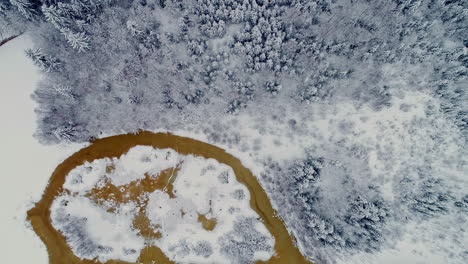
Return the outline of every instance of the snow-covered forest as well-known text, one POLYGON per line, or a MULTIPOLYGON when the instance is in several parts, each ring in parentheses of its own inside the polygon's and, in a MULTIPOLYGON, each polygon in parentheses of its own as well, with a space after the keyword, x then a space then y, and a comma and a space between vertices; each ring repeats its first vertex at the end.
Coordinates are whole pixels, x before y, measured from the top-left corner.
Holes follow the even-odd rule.
POLYGON ((362 254, 375 254, 398 243, 404 234, 411 232, 414 240, 426 244, 430 251, 445 258, 448 263, 462 263, 468 259, 466 226, 468 219, 468 93, 468 1, 450 0, 150 0, 0 0, 0 35, 2 39, 24 32, 32 37, 36 47, 24 52, 44 74, 33 96, 38 105, 36 138, 43 143, 83 142, 109 135, 149 130, 189 133, 244 156, 262 183, 289 230, 296 238, 301 252, 316 263, 335 263, 362 254))

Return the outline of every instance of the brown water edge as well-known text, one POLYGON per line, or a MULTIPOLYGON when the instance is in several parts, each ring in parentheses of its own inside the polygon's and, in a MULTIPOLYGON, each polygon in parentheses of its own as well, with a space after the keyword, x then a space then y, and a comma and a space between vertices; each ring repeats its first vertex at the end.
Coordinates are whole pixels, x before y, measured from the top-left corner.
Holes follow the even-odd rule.
POLYGON ((198 219, 197 219, 202 225, 202 227, 206 230, 211 231, 215 228, 217 224, 217 220, 214 218, 207 218, 206 215, 202 214, 198 214, 198 219))
MULTIPOLYGON (((275 239, 275 255, 267 261, 257 261, 257 263, 284 264, 293 264, 311 263, 299 251, 295 245, 294 240, 287 231, 283 222, 276 214, 265 192, 253 174, 241 164, 240 160, 227 153, 221 148, 189 138, 181 137, 166 133, 141 132, 137 134, 118 135, 93 141, 91 145, 75 153, 59 165, 53 173, 41 200, 28 213, 28 219, 31 223, 34 230, 46 245, 49 255, 49 264, 86 264, 101 263, 96 260, 82 260, 75 256, 68 245, 64 236, 51 225, 50 208, 55 198, 64 192, 63 186, 67 175, 74 168, 83 164, 97 159, 119 157, 133 147, 139 145, 152 146, 156 148, 171 148, 181 154, 201 156, 205 158, 212 158, 231 167, 234 171, 238 181, 246 185, 250 193, 250 205, 263 220, 266 227, 275 239)), ((155 263, 172 263, 157 246, 147 246, 141 253, 137 262, 146 264, 155 263)), ((105 262, 105 264, 131 264, 128 262, 113 260, 105 262)))
MULTIPOLYGON (((117 209, 116 205, 118 205, 132 201, 139 203, 139 210, 133 221, 133 227, 140 232, 138 233, 145 238, 152 239, 156 239, 162 236, 161 232, 154 230, 160 226, 153 226, 147 216, 146 211, 148 203, 148 194, 158 190, 166 192, 171 199, 176 197, 173 192, 173 184, 178 175, 182 161, 173 168, 169 168, 160 172, 156 175, 152 175, 145 173, 145 178, 136 180, 124 185, 117 186, 111 183, 110 178, 105 178, 103 185, 97 186, 91 189, 85 196, 91 199, 95 203, 105 207, 107 212, 114 213, 117 209), (107 205, 109 201, 111 206, 107 205)), ((115 169, 113 165, 106 167, 106 173, 111 173, 115 169)))

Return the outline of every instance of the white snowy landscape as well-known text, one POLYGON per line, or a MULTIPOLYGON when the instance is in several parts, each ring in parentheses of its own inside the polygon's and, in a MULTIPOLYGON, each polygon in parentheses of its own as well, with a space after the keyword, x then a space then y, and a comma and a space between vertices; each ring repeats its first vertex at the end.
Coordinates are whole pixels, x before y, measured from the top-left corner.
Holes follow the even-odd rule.
MULTIPOLYGON (((301 0, 206 0, 189 1, 168 0, 0 0, 0 41, 7 40, 0 47, 0 100, 2 180, 0 195, 0 245, 3 263, 51 263, 46 249, 25 215, 40 199, 55 168, 68 157, 96 139, 139 131, 166 132, 212 144, 237 157, 257 178, 303 256, 313 263, 465 263, 468 258, 468 80, 468 5, 466 1, 418 0, 399 1, 301 0)), ((252 263, 256 260, 267 260, 274 255, 274 239, 249 205, 250 195, 245 186, 237 181, 230 167, 215 160, 189 155, 178 154, 176 150, 137 146, 119 158, 98 160, 76 167, 67 177, 63 193, 54 201, 51 212, 52 225, 63 234, 76 256, 83 259, 120 260, 135 263, 141 250, 151 242, 177 263, 252 263), (98 203, 85 195, 108 182, 120 187, 176 166, 179 170, 174 182, 173 197, 163 189, 146 194, 147 207, 146 214, 152 225, 162 236, 150 242, 131 225, 140 204, 133 202, 121 204, 98 203), (198 220, 199 214, 217 220, 214 230, 206 230, 198 220), (251 241, 250 251, 241 251, 238 241, 243 239, 251 241), (218 176, 224 173, 231 180, 225 183, 218 176)))

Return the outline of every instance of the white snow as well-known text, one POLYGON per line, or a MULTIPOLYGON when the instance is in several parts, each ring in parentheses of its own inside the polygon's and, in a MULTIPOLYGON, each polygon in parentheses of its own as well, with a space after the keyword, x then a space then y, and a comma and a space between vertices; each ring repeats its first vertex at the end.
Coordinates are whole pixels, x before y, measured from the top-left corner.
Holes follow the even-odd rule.
MULTIPOLYGON (((153 241, 156 246, 160 247, 167 256, 178 263, 230 263, 234 261, 221 253, 220 238, 233 231, 234 224, 242 219, 253 218, 261 219, 250 206, 250 193, 246 186, 238 182, 232 168, 215 160, 191 155, 182 155, 170 149, 160 149, 144 146, 136 146, 120 157, 111 159, 107 158, 95 160, 77 167, 67 175, 65 189, 72 192, 72 195, 65 194, 56 199, 51 209, 54 227, 63 233, 75 254, 80 258, 91 259, 97 258, 103 262, 113 259, 135 262, 144 244, 143 237, 139 236, 132 227, 132 220, 139 208, 132 204, 120 205, 116 213, 106 212, 106 206, 98 206, 84 195, 93 188, 102 184, 104 178, 109 178, 116 187, 145 177, 144 174, 157 175, 164 169, 181 166, 173 185, 174 198, 169 197, 167 192, 158 190, 148 195, 147 215, 153 226, 160 226, 154 231, 161 231, 162 237, 153 241), (215 218, 217 223, 213 231, 206 230, 198 220, 200 214, 210 219, 215 218), (194 248, 201 242, 211 245, 212 254, 208 257, 197 253, 194 248), (86 218, 82 237, 74 226, 74 220, 86 218), (88 246, 83 246, 83 239, 76 239, 77 235, 89 240, 88 246), (110 173, 106 172, 106 166, 113 165, 115 169, 110 173), (97 248, 99 246, 108 250, 102 251, 97 248), (182 246, 187 247, 190 251, 184 251, 182 246), (127 253, 132 249, 132 254, 127 253)), ((266 242, 271 250, 255 252, 255 258, 259 260, 268 260, 273 254, 274 239, 264 225, 256 219, 254 229, 267 238, 266 242)))
POLYGON ((67 177, 63 186, 70 191, 75 192, 82 193, 90 189, 97 184, 101 176, 105 174, 107 166, 112 164, 110 159, 106 158, 107 159, 99 159, 92 162, 85 162, 85 164, 78 166, 72 170, 70 172, 67 177))
POLYGON ((179 161, 179 156, 173 149, 157 149, 147 146, 137 146, 132 148, 125 154, 117 160, 115 157, 112 162, 115 164, 115 170, 109 176, 113 184, 118 186, 120 185, 124 185, 131 182, 145 177, 143 173, 148 173, 151 175, 155 175, 164 170, 170 168, 175 167, 179 161))
MULTIPOLYGON (((258 217, 249 204, 250 194, 247 188, 236 180, 233 170, 229 166, 219 163, 213 159, 206 159, 189 155, 184 158, 182 167, 174 184, 175 199, 170 199, 167 194, 159 191, 149 195, 148 216, 154 225, 161 225, 163 237, 155 243, 169 256, 178 263, 190 261, 197 263, 231 263, 229 257, 222 255, 218 241, 221 237, 232 230, 235 221, 243 218, 258 217), (213 249, 213 255, 207 258, 196 255, 192 250, 189 254, 181 255, 174 251, 170 251, 171 248, 184 242, 190 245, 195 245, 197 241, 208 241, 213 249), (205 230, 197 220, 198 214, 202 214, 209 218, 215 218, 217 222, 215 229, 211 231, 205 230), (219 176, 227 172, 228 181, 224 184, 219 176), (233 194, 238 190, 244 194, 241 199, 233 194), (183 217, 181 211, 185 212, 183 217)), ((268 231, 261 222, 257 222, 259 232, 273 240, 268 231)), ((267 259, 272 256, 272 252, 258 252, 259 259, 267 259)))
POLYGON ((30 95, 33 91, 40 76, 35 67, 24 55, 24 50, 33 46, 27 35, 23 35, 0 47, 0 119, 1 123, 0 136, 2 140, 0 151, 1 168, 0 201, 0 245, 3 263, 31 263, 44 264, 49 263, 47 251, 42 242, 30 228, 26 220, 26 211, 33 206, 33 201, 38 201, 53 171, 58 164, 73 153, 82 148, 86 144, 74 144, 50 146, 41 145, 33 136, 36 128, 36 117, 34 111, 36 104, 31 100, 30 95))
POLYGON ((131 262, 135 262, 139 255, 139 253, 145 246, 143 237, 138 236, 136 231, 132 227, 132 223, 135 213, 136 205, 131 203, 120 206, 116 213, 111 213, 107 212, 86 198, 79 196, 73 196, 65 195, 56 199, 52 205, 51 210, 51 215, 52 223, 56 229, 62 231, 66 238, 69 245, 77 256, 81 258, 93 259, 96 258, 101 262, 105 262, 109 260, 116 259, 131 262), (103 246, 112 250, 100 252, 96 255, 87 253, 79 247, 83 245, 83 240, 68 239, 79 235, 87 237, 97 245, 103 246), (69 221, 63 221, 64 214, 81 219, 87 219, 81 224, 84 230, 84 234, 79 234, 77 228, 66 229, 66 226, 70 224, 69 221))
POLYGON ((95 160, 90 163, 88 162, 73 169, 68 175, 64 187, 73 192, 77 192, 82 193, 96 185, 102 176, 106 174, 113 184, 117 186, 124 185, 136 180, 144 178, 146 172, 150 175, 156 175, 162 171, 169 168, 175 167, 180 160, 178 155, 173 149, 157 149, 147 146, 135 146, 119 158, 108 158, 95 160), (112 173, 105 173, 108 166, 114 166, 112 173))

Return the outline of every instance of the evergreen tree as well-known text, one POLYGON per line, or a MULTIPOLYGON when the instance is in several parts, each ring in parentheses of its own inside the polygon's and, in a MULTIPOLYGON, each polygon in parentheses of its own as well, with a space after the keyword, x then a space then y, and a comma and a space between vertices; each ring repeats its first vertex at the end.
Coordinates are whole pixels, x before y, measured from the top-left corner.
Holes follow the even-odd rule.
POLYGON ((72 142, 77 138, 82 131, 82 128, 78 125, 72 122, 66 122, 65 124, 61 126, 56 128, 53 132, 54 136, 59 140, 61 141, 72 142))
POLYGON ((246 107, 247 105, 243 102, 241 100, 235 99, 231 101, 230 101, 227 108, 226 108, 225 112, 229 114, 237 114, 241 109, 246 107))
POLYGON ((41 15, 40 6, 41 8, 41 2, 38 0, 10 0, 11 4, 15 6, 24 17, 31 21, 39 20, 39 19, 41 15))
POLYGON ((4 14, 9 10, 11 5, 9 1, 7 0, 0 0, 0 14, 4 14))
POLYGON ((315 158, 309 155, 306 159, 297 161, 291 166, 289 170, 294 180, 294 186, 293 193, 300 195, 308 192, 315 182, 319 179, 320 175, 320 171, 323 166, 323 158, 315 158))
POLYGON ((420 185, 417 193, 412 193, 407 196, 409 207, 412 211, 417 213, 425 218, 432 217, 448 213, 450 209, 450 203, 453 202, 454 198, 447 190, 447 187, 441 179, 429 178, 423 181, 420 185))
POLYGON ((66 29, 62 29, 61 31, 62 33, 65 37, 67 41, 72 47, 80 52, 84 52, 90 49, 89 39, 85 32, 78 32, 76 33, 70 30, 66 29))
POLYGON ((310 211, 305 217, 305 221, 307 224, 308 233, 302 235, 311 236, 314 240, 319 241, 323 245, 329 245, 344 246, 345 242, 340 233, 338 232, 333 224, 314 213, 310 211))
POLYGON ((36 66, 47 72, 58 71, 60 70, 61 62, 57 59, 51 56, 44 54, 41 49, 27 49, 26 52, 26 56, 30 58, 36 66))
POLYGON ((58 7, 54 5, 50 5, 50 6, 43 5, 42 7, 42 11, 47 21, 51 22, 55 27, 59 30, 63 28, 68 24, 67 19, 58 7))
POLYGON ((350 207, 345 217, 346 222, 354 227, 355 227, 355 233, 347 239, 348 246, 362 248, 366 251, 378 250, 381 245, 383 228, 388 216, 389 209, 387 204, 382 201, 370 202, 365 199, 360 195, 356 195, 354 198, 350 197, 351 202, 350 207))
POLYGON ((53 88, 56 92, 59 95, 67 98, 68 99, 75 99, 76 97, 72 92, 72 90, 70 86, 62 84, 57 84, 53 86, 53 88))

